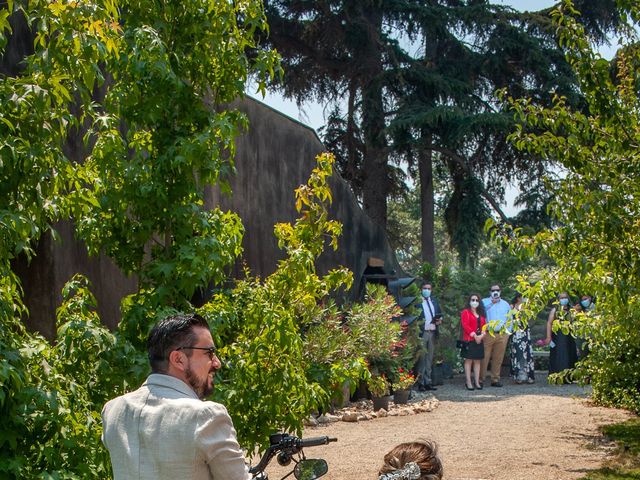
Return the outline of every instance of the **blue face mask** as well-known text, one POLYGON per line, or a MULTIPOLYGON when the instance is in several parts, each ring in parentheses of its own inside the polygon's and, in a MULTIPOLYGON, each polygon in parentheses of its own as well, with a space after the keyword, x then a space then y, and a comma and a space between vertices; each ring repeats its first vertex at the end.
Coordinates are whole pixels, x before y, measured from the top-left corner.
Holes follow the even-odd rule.
POLYGON ((422 289, 422 296, 426 298, 429 298, 431 294, 431 290, 429 289, 422 289))
POLYGON ((580 303, 584 308, 588 308, 590 306, 591 302, 591 300, 589 299, 582 299, 580 303))
POLYGON ((564 306, 568 305, 569 301, 569 299, 567 298, 561 298, 559 301, 560 305, 564 306))

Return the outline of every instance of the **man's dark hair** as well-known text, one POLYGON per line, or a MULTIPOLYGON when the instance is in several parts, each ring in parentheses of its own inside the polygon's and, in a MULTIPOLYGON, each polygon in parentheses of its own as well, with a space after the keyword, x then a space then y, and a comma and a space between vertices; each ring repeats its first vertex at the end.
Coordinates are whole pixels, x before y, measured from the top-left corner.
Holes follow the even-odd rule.
MULTIPOLYGON (((194 328, 199 327, 210 329, 206 320, 198 314, 177 314, 166 317, 155 325, 148 336, 147 343, 148 356, 152 372, 155 373, 166 373, 168 366, 168 359, 170 352, 182 346, 190 346, 195 340, 194 328)), ((184 351, 189 355, 190 351, 184 351)))

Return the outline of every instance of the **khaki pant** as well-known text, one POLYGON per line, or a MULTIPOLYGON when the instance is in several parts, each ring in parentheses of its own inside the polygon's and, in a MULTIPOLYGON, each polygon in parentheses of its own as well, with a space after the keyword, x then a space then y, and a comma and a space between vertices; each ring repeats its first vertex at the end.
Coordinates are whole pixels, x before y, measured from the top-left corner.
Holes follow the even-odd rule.
POLYGON ((485 379, 489 362, 491 362, 491 381, 492 383, 500 381, 500 373, 503 360, 509 338, 509 334, 496 334, 494 337, 488 334, 483 338, 484 352, 484 358, 482 362, 481 377, 481 382, 485 379))

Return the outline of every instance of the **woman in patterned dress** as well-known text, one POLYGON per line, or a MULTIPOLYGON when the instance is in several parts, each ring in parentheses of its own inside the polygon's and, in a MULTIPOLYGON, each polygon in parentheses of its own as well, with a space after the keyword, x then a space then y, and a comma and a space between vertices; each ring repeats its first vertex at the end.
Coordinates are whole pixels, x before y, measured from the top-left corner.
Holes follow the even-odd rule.
MULTIPOLYGON (((511 365, 511 374, 516 384, 528 383, 531 384, 535 382, 533 351, 530 334, 529 325, 525 327, 518 327, 511 339, 511 347, 510 351, 511 365)), ((521 309, 523 299, 521 294, 518 292, 511 302, 512 309, 517 311, 521 309)))

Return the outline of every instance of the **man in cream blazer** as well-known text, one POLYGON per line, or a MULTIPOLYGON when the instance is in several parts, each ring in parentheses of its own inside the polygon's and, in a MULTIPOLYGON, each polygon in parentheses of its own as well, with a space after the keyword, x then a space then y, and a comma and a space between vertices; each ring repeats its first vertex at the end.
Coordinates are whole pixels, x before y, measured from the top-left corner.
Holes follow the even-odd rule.
POLYGON ((102 412, 103 427, 103 442, 109 451, 115 480, 133 479, 140 480, 184 480, 247 480, 251 478, 230 417, 224 405, 202 400, 213 391, 213 377, 221 365, 216 353, 207 321, 197 315, 175 315, 162 320, 151 331, 148 341, 148 352, 152 373, 138 390, 113 399, 105 405, 102 412))

